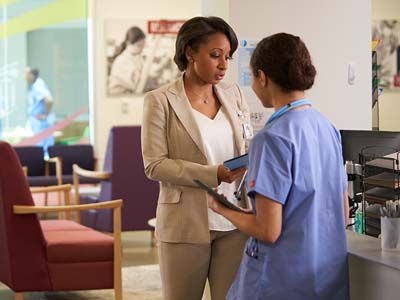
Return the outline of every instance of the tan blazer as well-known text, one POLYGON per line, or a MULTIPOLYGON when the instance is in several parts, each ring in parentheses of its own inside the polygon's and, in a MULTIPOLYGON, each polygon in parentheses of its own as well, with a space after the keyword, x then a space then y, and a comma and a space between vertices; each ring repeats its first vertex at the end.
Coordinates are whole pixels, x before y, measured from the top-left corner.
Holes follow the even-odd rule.
MULTIPOLYGON (((145 95, 142 128, 142 151, 146 175, 151 179, 160 181, 160 193, 158 198, 156 232, 157 239, 165 242, 210 243, 206 192, 196 186, 193 180, 198 179, 213 187, 218 186, 217 175, 218 165, 208 165, 203 144, 198 126, 194 119, 189 101, 185 95, 182 77, 173 83, 151 92, 145 95)), ((245 122, 249 122, 249 110, 240 90, 237 85, 222 83, 215 86, 215 91, 226 115, 233 129, 237 154, 243 154, 245 150, 241 115, 245 117, 245 122)))

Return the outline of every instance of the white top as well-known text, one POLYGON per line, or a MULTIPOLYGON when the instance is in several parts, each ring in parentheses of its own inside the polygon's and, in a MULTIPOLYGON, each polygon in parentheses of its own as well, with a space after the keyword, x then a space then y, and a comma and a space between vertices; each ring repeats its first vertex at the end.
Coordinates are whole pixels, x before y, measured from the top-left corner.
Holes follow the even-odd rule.
POLYGON ((108 87, 109 94, 129 93, 127 92, 134 93, 139 91, 136 91, 142 71, 143 65, 143 59, 141 54, 132 55, 126 48, 120 55, 116 57, 112 65, 109 78, 108 87))
MULTIPOLYGON (((199 127, 205 150, 208 163, 213 165, 222 164, 222 162, 235 156, 235 150, 233 130, 229 122, 221 108, 220 108, 215 117, 211 119, 198 111, 192 108, 194 118, 199 127)), ((227 231, 237 229, 232 223, 222 216, 214 212, 208 207, 209 230, 227 231)), ((235 183, 230 183, 222 182, 218 187, 218 192, 223 194, 232 202, 233 202, 236 185, 235 183)))

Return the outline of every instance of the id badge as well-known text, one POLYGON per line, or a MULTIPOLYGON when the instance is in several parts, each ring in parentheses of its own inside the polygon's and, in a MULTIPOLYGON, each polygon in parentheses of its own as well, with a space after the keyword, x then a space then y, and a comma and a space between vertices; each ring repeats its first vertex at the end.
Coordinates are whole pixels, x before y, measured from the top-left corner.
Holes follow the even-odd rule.
POLYGON ((248 140, 252 138, 253 136, 253 131, 251 125, 247 124, 249 123, 244 123, 242 124, 243 130, 243 134, 245 139, 248 140))

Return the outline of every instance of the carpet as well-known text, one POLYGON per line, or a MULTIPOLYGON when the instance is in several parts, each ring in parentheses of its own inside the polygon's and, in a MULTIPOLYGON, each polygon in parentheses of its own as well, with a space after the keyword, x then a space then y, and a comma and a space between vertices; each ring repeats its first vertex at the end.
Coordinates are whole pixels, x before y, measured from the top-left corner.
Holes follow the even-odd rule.
MULTIPOLYGON (((123 267, 123 300, 162 300, 161 283, 159 269, 159 265, 142 265, 144 266, 123 267)), ((91 291, 57 292, 35 293, 30 293, 26 294, 26 300, 114 300, 114 295, 113 290, 93 290, 91 291)))

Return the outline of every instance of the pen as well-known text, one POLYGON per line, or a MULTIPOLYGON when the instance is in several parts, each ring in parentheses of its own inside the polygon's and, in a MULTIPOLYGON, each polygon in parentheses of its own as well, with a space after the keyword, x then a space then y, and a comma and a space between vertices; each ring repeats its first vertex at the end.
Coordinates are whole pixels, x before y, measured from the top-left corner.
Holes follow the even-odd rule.
POLYGON ((235 198, 239 201, 241 200, 241 190, 245 181, 245 180, 247 173, 247 169, 241 179, 240 183, 239 183, 238 187, 234 193, 235 198))

